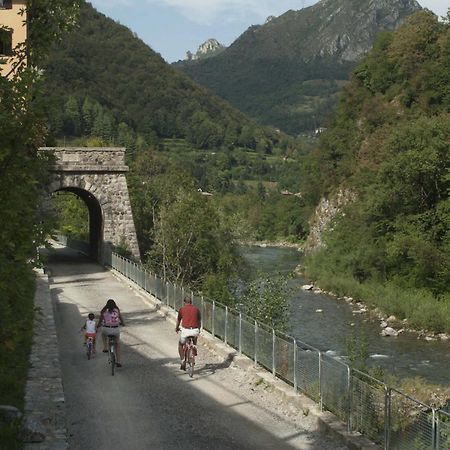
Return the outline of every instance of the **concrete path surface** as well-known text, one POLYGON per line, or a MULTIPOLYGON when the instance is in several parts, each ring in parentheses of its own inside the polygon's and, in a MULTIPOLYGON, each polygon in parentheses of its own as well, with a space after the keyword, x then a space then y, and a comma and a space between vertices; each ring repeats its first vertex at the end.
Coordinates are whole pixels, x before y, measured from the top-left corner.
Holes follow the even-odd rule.
POLYGON ((172 323, 168 321, 124 283, 120 281, 108 271, 73 251, 63 248, 55 248, 48 256, 51 295, 54 303, 67 413, 70 450, 213 449, 272 449, 277 450, 300 449, 335 450, 343 447, 330 441, 316 432, 313 419, 289 408, 269 390, 252 382, 244 370, 229 364, 201 345, 194 379, 180 370, 177 352, 177 337, 172 323), (109 297, 115 299, 124 316, 127 325, 122 329, 123 367, 117 369, 115 377, 111 376, 106 354, 102 353, 101 338, 98 342, 96 357, 88 362, 82 343, 82 335, 79 331, 89 312, 94 312, 97 316, 109 297))

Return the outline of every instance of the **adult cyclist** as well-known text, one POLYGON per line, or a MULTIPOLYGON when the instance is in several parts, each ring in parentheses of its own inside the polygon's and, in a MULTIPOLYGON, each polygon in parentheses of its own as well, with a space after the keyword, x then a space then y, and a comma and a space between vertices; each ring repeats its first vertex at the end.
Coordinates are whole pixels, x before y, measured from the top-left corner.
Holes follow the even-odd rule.
POLYGON ((97 324, 97 328, 102 327, 102 331, 103 351, 104 353, 108 352, 107 343, 107 337, 111 335, 115 336, 116 342, 116 355, 117 359, 116 364, 117 367, 122 367, 121 360, 120 330, 120 326, 125 326, 121 313, 119 308, 113 299, 108 299, 106 304, 101 311, 99 319, 97 324))
POLYGON ((181 362, 180 370, 186 370, 185 364, 183 347, 188 337, 192 336, 195 344, 197 343, 197 338, 200 332, 201 322, 201 314, 199 309, 192 304, 192 299, 188 296, 184 298, 184 306, 179 309, 175 330, 177 333, 181 330, 178 346, 178 350, 181 362))

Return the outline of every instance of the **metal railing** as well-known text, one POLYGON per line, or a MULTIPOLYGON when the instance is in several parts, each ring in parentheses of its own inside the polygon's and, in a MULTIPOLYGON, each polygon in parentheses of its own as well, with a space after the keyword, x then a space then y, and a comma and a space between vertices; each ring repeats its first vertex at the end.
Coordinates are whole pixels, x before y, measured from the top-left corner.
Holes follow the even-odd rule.
POLYGON ((450 450, 450 414, 422 403, 370 376, 353 368, 346 364, 325 354, 312 346, 271 328, 236 310, 188 291, 182 287, 163 280, 146 270, 142 266, 113 253, 111 260, 112 267, 165 304, 177 311, 182 306, 185 295, 191 295, 193 302, 201 310, 203 321, 203 328, 226 343, 268 370, 275 376, 290 384, 296 392, 300 391, 318 403, 322 409, 330 411, 347 424, 349 432, 358 432, 387 450, 450 450))

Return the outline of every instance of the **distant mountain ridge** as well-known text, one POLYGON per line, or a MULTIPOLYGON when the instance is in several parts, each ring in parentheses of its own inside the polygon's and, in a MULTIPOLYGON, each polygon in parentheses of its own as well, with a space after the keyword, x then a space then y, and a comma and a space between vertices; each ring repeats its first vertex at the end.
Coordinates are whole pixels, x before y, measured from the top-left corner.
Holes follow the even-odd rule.
POLYGON ((244 112, 253 117, 261 123, 276 126, 290 133, 296 133, 321 126, 327 114, 334 106, 337 94, 357 62, 372 46, 376 35, 382 31, 391 31, 399 27, 409 15, 421 9, 417 0, 323 0, 310 7, 297 11, 290 11, 259 26, 252 26, 231 45, 218 55, 204 60, 186 62, 178 66, 195 80, 206 86, 244 112))

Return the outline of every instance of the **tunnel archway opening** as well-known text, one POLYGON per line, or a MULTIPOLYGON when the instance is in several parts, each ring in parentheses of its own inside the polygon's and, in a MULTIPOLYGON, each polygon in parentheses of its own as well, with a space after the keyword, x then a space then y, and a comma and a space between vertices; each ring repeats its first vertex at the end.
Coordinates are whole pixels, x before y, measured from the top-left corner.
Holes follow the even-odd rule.
MULTIPOLYGON (((75 187, 65 187, 56 190, 52 193, 52 197, 57 197, 66 194, 73 198, 78 198, 84 206, 86 210, 85 212, 81 211, 77 206, 72 204, 72 211, 67 206, 68 202, 58 202, 64 205, 66 220, 68 216, 72 227, 76 229, 81 241, 87 241, 88 246, 87 248, 88 256, 99 262, 101 258, 101 251, 103 242, 103 227, 102 210, 99 202, 93 194, 83 189, 75 187)), ((64 220, 57 211, 60 220, 64 220)))

